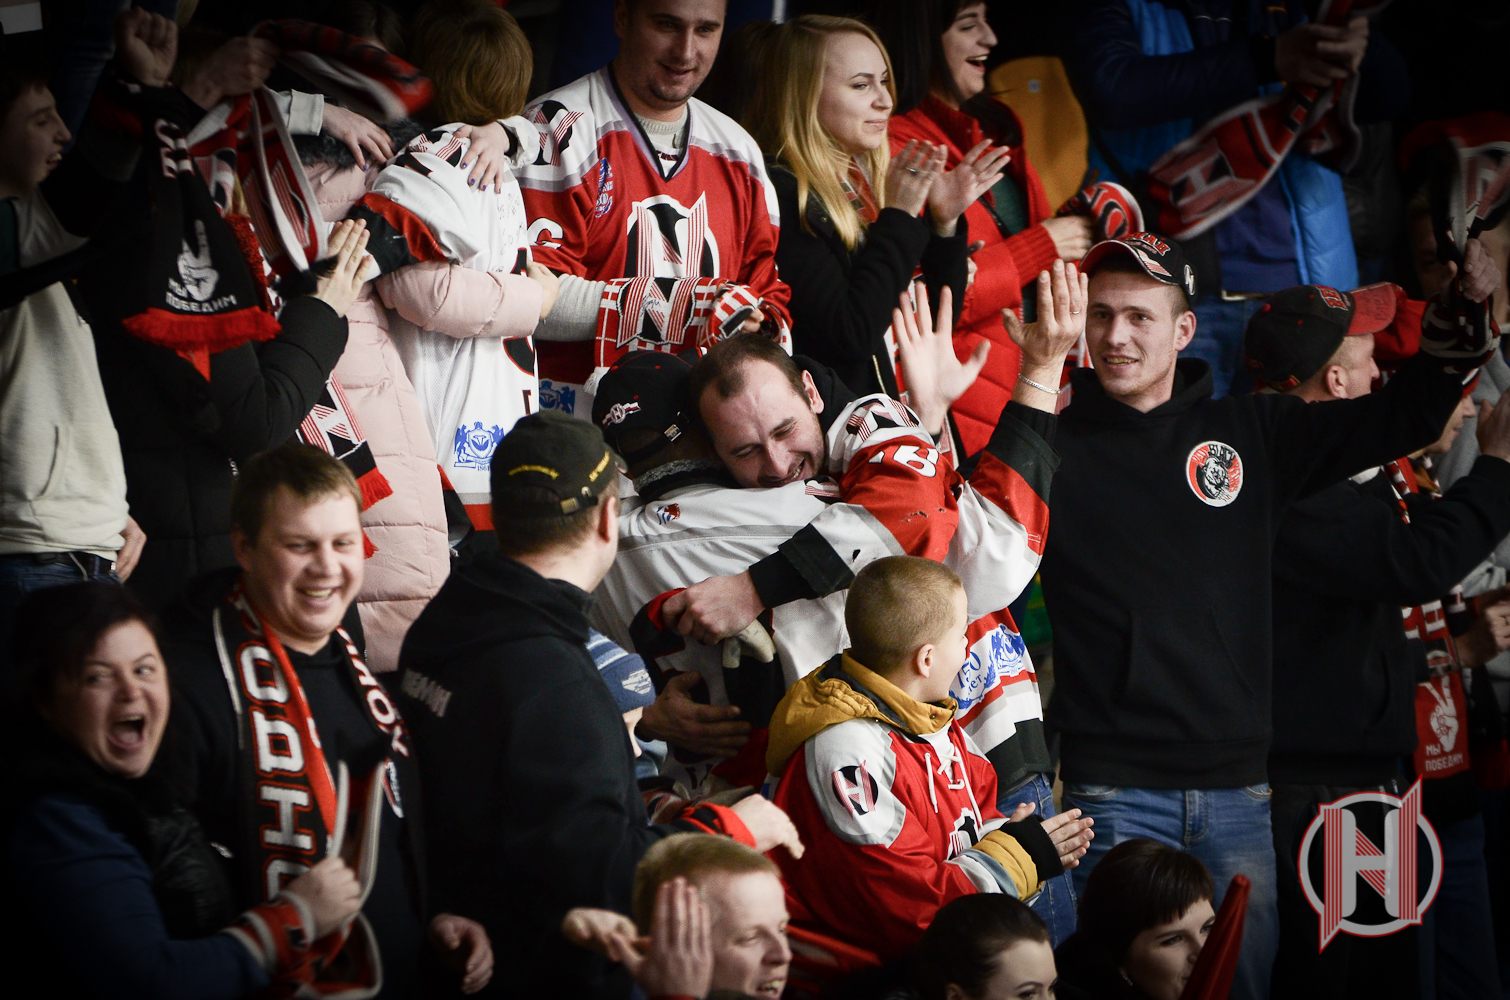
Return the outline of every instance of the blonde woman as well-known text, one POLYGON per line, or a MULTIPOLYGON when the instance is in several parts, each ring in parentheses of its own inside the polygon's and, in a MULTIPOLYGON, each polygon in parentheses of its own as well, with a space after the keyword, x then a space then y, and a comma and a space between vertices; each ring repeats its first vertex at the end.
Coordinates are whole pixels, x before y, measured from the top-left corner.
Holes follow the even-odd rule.
POLYGON ((957 225, 959 214, 1001 176, 1006 150, 977 155, 946 174, 944 149, 925 142, 909 143, 893 157, 888 154, 887 127, 895 101, 889 58, 877 35, 860 20, 807 14, 771 31, 761 40, 757 57, 761 70, 745 123, 767 155, 782 217, 777 265, 790 290, 794 349, 832 367, 853 392, 898 394, 893 351, 886 339, 892 307, 919 269, 934 296, 947 284, 961 302, 967 281, 968 251, 964 227, 957 225))

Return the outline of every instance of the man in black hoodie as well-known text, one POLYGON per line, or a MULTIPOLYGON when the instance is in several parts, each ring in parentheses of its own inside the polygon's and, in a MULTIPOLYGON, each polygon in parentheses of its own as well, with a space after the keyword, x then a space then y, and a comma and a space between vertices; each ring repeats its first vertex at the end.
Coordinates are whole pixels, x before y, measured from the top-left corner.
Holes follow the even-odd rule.
POLYGON ((631 982, 625 970, 568 943, 559 929, 568 909, 584 906, 630 913, 635 866, 652 843, 677 831, 727 834, 763 852, 783 843, 799 857, 802 848, 786 815, 757 794, 730 806, 686 805, 672 822, 651 826, 637 785, 627 726, 588 652, 590 596, 614 561, 618 543, 618 460, 594 425, 552 411, 526 416, 501 440, 491 459, 492 503, 500 550, 456 569, 407 634, 400 657, 400 702, 413 734, 426 800, 426 830, 431 890, 438 907, 479 920, 490 932, 499 968, 487 996, 629 997, 631 982))
MULTIPOLYGON (((1439 601, 1510 532, 1510 400, 1510 393, 1476 428, 1481 452, 1471 471, 1437 501, 1412 504, 1406 521, 1386 469, 1371 469, 1295 503, 1282 518, 1274 551, 1273 741, 1269 758, 1281 933, 1273 986, 1275 996, 1314 995, 1414 998, 1420 995, 1416 926, 1377 939, 1338 934, 1322 952, 1317 949, 1317 916, 1303 894, 1295 862, 1305 831, 1322 805, 1363 790, 1403 796, 1410 782, 1400 771, 1417 746, 1416 690, 1427 669, 1425 646, 1402 629, 1401 608, 1439 601)), ((1353 308, 1338 311, 1324 303, 1321 289, 1303 285, 1278 293, 1248 327, 1245 350, 1261 386, 1310 402, 1366 395, 1374 378, 1373 335, 1393 311, 1394 286, 1383 285, 1342 296, 1353 308), (1363 300, 1381 294, 1388 298, 1371 321, 1363 300)), ((1473 646, 1458 642, 1460 657, 1473 646)))
POLYGON ((1428 307, 1421 350, 1382 391, 1360 399, 1312 405, 1274 394, 1211 399, 1211 373, 1204 361, 1176 358, 1195 334, 1193 272, 1176 244, 1147 233, 1093 247, 1081 266, 1091 275, 1086 331, 1091 368, 1072 374, 1074 400, 1060 415, 1053 523, 1041 571, 1054 637, 1055 690, 1045 720, 1060 735, 1064 804, 1094 818, 1097 837, 1075 874, 1079 886, 1104 851, 1128 839, 1145 835, 1195 853, 1211 871, 1220 892, 1238 872, 1253 880, 1244 946, 1231 996, 1240 1000, 1266 1000, 1277 939, 1274 854, 1270 828, 1267 758, 1271 733, 1271 550, 1280 515, 1295 499, 1435 441, 1461 395, 1463 382, 1494 346, 1495 335, 1480 326, 1455 326, 1457 300, 1428 307))

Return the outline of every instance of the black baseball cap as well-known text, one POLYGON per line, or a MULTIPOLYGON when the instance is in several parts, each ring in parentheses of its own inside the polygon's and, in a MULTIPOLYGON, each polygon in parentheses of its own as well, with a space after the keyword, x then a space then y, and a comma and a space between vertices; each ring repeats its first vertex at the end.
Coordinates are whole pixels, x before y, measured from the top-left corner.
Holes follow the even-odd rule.
POLYGON ((602 429, 605 440, 632 464, 646 459, 680 436, 688 425, 686 417, 687 387, 693 365, 685 358, 663 352, 643 350, 627 353, 601 376, 592 407, 592 422, 602 429), (660 435, 649 443, 632 450, 623 449, 622 442, 627 433, 646 429, 660 435))
POLYGON ((1102 241, 1091 248, 1080 263, 1080 270, 1087 275, 1092 274, 1103 260, 1114 254, 1124 254, 1130 256, 1148 276, 1160 282, 1183 288, 1187 297, 1194 298, 1196 294, 1195 273, 1178 243, 1148 232, 1133 232, 1119 239, 1102 241))
POLYGON ((1299 285, 1274 293, 1249 320, 1245 338, 1246 364, 1260 384, 1279 391, 1291 390, 1307 380, 1325 365, 1346 337, 1375 333, 1392 324, 1398 305, 1393 285, 1382 283, 1347 292, 1320 285, 1299 285))
POLYGON ((523 416, 498 444, 491 459, 491 482, 493 505, 498 514, 525 517, 565 516, 596 504, 622 461, 607 445, 600 431, 594 425, 553 410, 523 416), (549 491, 556 498, 550 502, 520 501, 510 495, 514 490, 527 487, 549 491))

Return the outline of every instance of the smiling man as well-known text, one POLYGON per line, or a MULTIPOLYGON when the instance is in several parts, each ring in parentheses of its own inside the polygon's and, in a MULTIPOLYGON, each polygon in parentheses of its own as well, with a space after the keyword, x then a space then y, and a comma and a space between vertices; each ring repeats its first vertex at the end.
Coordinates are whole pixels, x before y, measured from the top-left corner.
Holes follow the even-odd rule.
POLYGON ((1060 735, 1064 804, 1094 818, 1097 837, 1074 876, 1078 888, 1108 849, 1133 837, 1152 837, 1200 857, 1222 890, 1238 872, 1253 880, 1246 935, 1232 997, 1265 999, 1278 936, 1267 758, 1271 737, 1271 552, 1281 515, 1297 499, 1436 440, 1477 365, 1492 352, 1498 333, 1454 326, 1467 304, 1457 292, 1428 307, 1421 334, 1422 350, 1377 394, 1309 405, 1287 395, 1266 394, 1212 399, 1212 374, 1206 361, 1176 357, 1197 332, 1194 273, 1177 244, 1145 232, 1094 246, 1083 262, 1091 278, 1086 333, 1091 368, 1073 372, 1073 401, 1060 415, 1056 445, 1062 457, 1054 488, 1053 527, 1040 570, 1054 634, 1055 689, 1045 719, 1060 735))
POLYGON ((759 146, 735 121, 692 97, 712 68, 724 27, 725 0, 618 0, 613 11, 621 52, 610 65, 536 99, 525 113, 546 133, 541 157, 517 174, 531 225, 532 251, 537 261, 562 275, 558 300, 535 334, 539 352, 541 407, 587 417, 591 409, 588 376, 636 348, 679 353, 739 332, 762 333, 789 348, 788 289, 776 274, 779 210, 759 146))
POLYGON ((375 945, 381 964, 362 967, 357 979, 380 985, 379 997, 405 998, 420 995, 421 948, 427 932, 442 960, 463 970, 463 985, 475 991, 488 981, 493 959, 482 925, 455 915, 423 913, 425 876, 417 777, 409 734, 393 702, 362 660, 360 624, 353 603, 363 581, 364 540, 360 522, 361 490, 341 461, 306 445, 289 444, 254 457, 239 471, 232 500, 233 542, 239 567, 208 574, 195 583, 164 629, 163 651, 176 685, 172 741, 164 763, 182 783, 208 837, 231 851, 231 870, 240 905, 256 906, 325 856, 337 827, 335 778, 342 763, 350 772, 354 803, 363 789, 381 797, 376 874, 353 935, 375 945))

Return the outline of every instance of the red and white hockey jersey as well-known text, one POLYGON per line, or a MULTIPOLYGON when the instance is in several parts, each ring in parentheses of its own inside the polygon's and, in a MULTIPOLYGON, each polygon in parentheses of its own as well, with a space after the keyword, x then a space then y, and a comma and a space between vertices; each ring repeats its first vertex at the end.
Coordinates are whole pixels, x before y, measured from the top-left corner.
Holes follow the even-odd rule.
MULTIPOLYGON (((469 171, 460 168, 471 141, 453 134, 461 126, 452 124, 417 135, 382 172, 351 214, 368 222, 370 250, 385 273, 407 264, 439 260, 492 273, 523 273, 530 259, 528 225, 518 184, 507 179, 486 193, 468 182, 469 171)), ((390 332, 425 414, 439 465, 469 511, 487 511, 490 500, 490 466, 493 449, 519 418, 538 409, 538 384, 532 338, 460 338, 422 329, 395 313, 390 316, 390 332)), ((502 122, 511 137, 510 163, 516 167, 537 157, 541 141, 535 127, 518 116, 502 122)))
POLYGON ((1025 899, 1035 894, 1042 880, 1063 871, 1054 846, 1037 822, 1007 823, 996 807, 997 781, 994 768, 967 733, 952 718, 951 706, 920 703, 844 654, 793 686, 771 720, 768 765, 782 776, 773 801, 790 816, 807 850, 800 864, 778 856, 794 923, 844 940, 889 959, 914 946, 940 906, 957 897, 978 892, 1001 892, 1025 899))
MULTIPOLYGON (((848 580, 869 562, 888 555, 915 555, 942 561, 962 577, 968 600, 970 654, 953 687, 961 724, 999 767, 1004 789, 1049 765, 1041 728, 1042 708, 1031 658, 1006 608, 1031 583, 1041 556, 1048 521, 1047 488, 1056 460, 1046 441, 1006 414, 968 483, 903 404, 878 394, 856 400, 838 414, 826 433, 828 477, 771 489, 739 489, 717 474, 667 480, 669 485, 623 502, 619 555, 597 592, 595 626, 626 648, 636 648, 630 625, 657 595, 713 576, 737 574, 779 550, 808 577, 817 596, 780 604, 771 610, 769 626, 789 686, 849 646, 843 609, 848 580), (1013 739, 1021 727, 1030 744, 1013 739)), ((720 649, 688 641, 682 649, 655 658, 661 670, 699 672, 707 682, 710 703, 729 704, 720 649)), ((672 752, 665 772, 694 788, 723 760, 672 752)), ((760 763, 758 739, 749 748, 760 763)))
POLYGON ((590 374, 631 350, 650 349, 676 353, 696 347, 718 321, 736 318, 758 299, 770 333, 789 349, 788 289, 779 279, 775 262, 780 212, 757 144, 736 122, 699 100, 688 101, 688 136, 677 161, 664 163, 620 95, 609 66, 534 100, 525 113, 544 133, 540 155, 519 172, 536 260, 560 273, 608 282, 594 343, 541 343, 540 371, 546 406, 586 416, 592 403, 582 389, 590 374))

